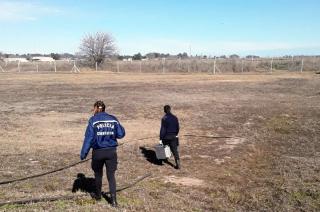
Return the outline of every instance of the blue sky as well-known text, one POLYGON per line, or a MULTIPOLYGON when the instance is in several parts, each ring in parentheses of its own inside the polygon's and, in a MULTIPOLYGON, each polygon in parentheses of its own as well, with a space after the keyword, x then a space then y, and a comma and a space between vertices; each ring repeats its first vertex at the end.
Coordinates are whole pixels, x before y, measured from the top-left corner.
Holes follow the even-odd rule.
POLYGON ((320 1, 316 0, 182 0, 161 0, 156 1, 138 0, 133 1, 123 0, 112 1, 106 0, 72 0, 68 1, 56 0, 31 0, 27 1, 7 0, 0 0, 0 51, 8 53, 49 53, 53 52, 62 53, 66 52, 73 53, 78 52, 81 39, 85 34, 100 31, 109 32, 114 36, 119 54, 127 54, 156 52, 176 54, 180 52, 186 52, 195 55, 227 55, 235 53, 241 55, 254 54, 265 56, 308 54, 309 55, 320 54, 320 1))

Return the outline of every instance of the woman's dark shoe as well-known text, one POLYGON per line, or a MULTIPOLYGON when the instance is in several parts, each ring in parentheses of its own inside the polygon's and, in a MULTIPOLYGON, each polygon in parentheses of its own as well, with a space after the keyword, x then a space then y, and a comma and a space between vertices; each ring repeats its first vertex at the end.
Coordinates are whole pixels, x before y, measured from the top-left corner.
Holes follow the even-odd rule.
POLYGON ((116 198, 116 194, 111 194, 111 203, 112 207, 118 207, 118 204, 116 198))
POLYGON ((91 195, 90 196, 97 201, 100 201, 101 199, 101 194, 99 195, 93 192, 89 194, 91 195))

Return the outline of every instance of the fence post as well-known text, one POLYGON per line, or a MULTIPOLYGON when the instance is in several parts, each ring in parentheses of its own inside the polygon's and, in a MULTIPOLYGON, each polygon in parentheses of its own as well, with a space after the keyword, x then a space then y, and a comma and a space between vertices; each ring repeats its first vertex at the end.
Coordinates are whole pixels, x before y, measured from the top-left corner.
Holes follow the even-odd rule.
POLYGON ((20 74, 20 59, 18 62, 18 71, 20 74))
POLYGON ((0 68, 2 72, 5 72, 1 65, 0 64, 0 68))
POLYGON ((119 74, 120 70, 119 61, 117 61, 117 71, 119 74))
POLYGON ((300 72, 302 73, 303 72, 304 62, 303 57, 301 63, 301 68, 300 72))
POLYGON ((54 65, 55 73, 57 72, 56 63, 56 61, 54 61, 54 65))
POLYGON ((271 64, 269 65, 271 65, 270 70, 272 74, 273 66, 273 57, 271 60, 271 64))
POLYGON ((312 64, 313 64, 312 68, 315 69, 316 69, 316 57, 314 55, 313 60, 312 64))
POLYGON ((162 73, 166 72, 165 71, 165 66, 164 68, 165 64, 165 58, 162 58, 162 73))
POLYGON ((72 70, 71 68, 71 72, 75 72, 75 73, 79 72, 80 74, 80 70, 76 65, 76 60, 74 60, 74 64, 72 70))
POLYGON ((216 58, 214 58, 214 62, 213 71, 214 76, 216 72, 216 58))
POLYGON ((36 68, 37 72, 39 72, 38 63, 37 61, 36 63, 36 68))
POLYGON ((243 69, 244 69, 243 65, 244 65, 243 59, 241 59, 241 71, 243 74, 243 69))
POLYGON ((142 60, 140 60, 139 69, 141 74, 142 70, 142 60))
POLYGON ((97 72, 98 70, 98 65, 96 61, 95 63, 95 68, 97 72))

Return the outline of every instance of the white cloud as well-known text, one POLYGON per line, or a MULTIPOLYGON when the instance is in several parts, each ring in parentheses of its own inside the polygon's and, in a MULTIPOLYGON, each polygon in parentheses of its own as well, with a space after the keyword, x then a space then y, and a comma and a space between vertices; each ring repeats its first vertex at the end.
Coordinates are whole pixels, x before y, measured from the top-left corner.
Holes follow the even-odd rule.
POLYGON ((41 17, 54 14, 58 14, 62 12, 60 9, 54 7, 48 6, 46 6, 34 1, 8 1, 4 0, 6 1, 0 1, 0 21, 34 21, 40 18, 41 17))

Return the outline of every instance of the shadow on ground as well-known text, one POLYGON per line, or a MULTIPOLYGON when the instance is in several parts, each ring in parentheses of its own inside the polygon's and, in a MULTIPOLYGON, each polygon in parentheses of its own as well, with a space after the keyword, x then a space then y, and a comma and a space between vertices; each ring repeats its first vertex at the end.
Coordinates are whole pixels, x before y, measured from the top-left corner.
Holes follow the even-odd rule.
POLYGON ((158 165, 163 165, 162 160, 157 159, 155 151, 151 149, 147 149, 146 147, 139 147, 141 151, 142 155, 143 154, 147 161, 153 164, 158 165))
POLYGON ((78 173, 77 175, 77 179, 74 180, 72 191, 74 193, 78 191, 86 192, 88 193, 92 193, 96 192, 95 179, 93 178, 87 177, 82 173, 78 173))
POLYGON ((158 165, 163 165, 163 163, 167 164, 174 168, 175 168, 175 165, 166 159, 165 160, 157 159, 156 154, 156 152, 154 150, 146 148, 147 147, 139 147, 141 151, 142 155, 143 154, 147 161, 153 164, 158 165))

